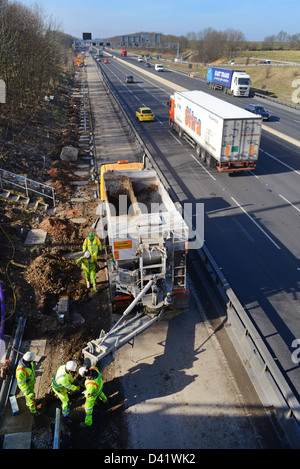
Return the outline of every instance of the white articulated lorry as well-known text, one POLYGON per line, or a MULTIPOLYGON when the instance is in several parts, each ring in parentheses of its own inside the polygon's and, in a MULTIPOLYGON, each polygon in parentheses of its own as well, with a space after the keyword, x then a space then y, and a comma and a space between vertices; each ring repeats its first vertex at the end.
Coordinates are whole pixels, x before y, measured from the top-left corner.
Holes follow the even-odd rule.
POLYGON ((207 82, 211 88, 216 89, 222 89, 225 94, 229 94, 233 96, 243 96, 245 97, 249 96, 250 88, 250 76, 244 71, 240 70, 224 69, 216 67, 208 67, 207 72, 207 82))
POLYGON ((216 166, 220 172, 232 172, 255 169, 258 158, 261 134, 262 118, 231 104, 200 91, 176 91, 170 98, 168 103, 169 111, 169 125, 191 144, 196 149, 197 155, 211 167, 216 166))

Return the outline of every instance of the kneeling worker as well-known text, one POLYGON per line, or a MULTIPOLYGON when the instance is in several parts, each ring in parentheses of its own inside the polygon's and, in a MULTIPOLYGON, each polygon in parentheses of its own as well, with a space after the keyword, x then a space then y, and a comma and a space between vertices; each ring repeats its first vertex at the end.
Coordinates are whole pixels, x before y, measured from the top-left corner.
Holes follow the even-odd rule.
POLYGON ((85 377, 85 389, 84 394, 86 398, 85 403, 85 421, 80 424, 81 427, 87 427, 92 425, 92 417, 93 409, 95 402, 98 397, 103 403, 107 403, 107 398, 103 392, 103 381, 100 372, 97 367, 93 367, 89 368, 85 367, 81 367, 79 370, 79 374, 83 377, 85 377))
POLYGON ((65 423, 69 424, 72 422, 68 419, 69 413, 69 400, 68 393, 75 391, 80 389, 80 386, 73 385, 74 379, 71 373, 75 373, 77 366, 76 362, 70 361, 65 364, 60 366, 57 371, 53 379, 52 384, 52 388, 54 392, 62 402, 62 415, 65 423))

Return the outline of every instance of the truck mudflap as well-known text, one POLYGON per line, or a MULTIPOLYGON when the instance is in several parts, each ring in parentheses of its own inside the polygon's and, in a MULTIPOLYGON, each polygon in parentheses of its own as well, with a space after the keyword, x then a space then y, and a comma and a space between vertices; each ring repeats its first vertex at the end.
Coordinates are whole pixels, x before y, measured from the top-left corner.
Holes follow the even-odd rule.
POLYGON ((256 162, 252 161, 242 161, 240 162, 235 162, 219 163, 217 164, 217 168, 219 172, 236 172, 246 170, 244 171, 254 170, 256 167, 256 162))

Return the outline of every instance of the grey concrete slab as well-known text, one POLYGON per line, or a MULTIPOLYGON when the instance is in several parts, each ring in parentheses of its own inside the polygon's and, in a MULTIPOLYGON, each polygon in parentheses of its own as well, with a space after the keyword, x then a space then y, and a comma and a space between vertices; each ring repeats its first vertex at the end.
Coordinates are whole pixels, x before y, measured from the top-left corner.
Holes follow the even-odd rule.
POLYGON ((33 229, 29 231, 25 240, 25 245, 29 245, 44 244, 46 240, 47 234, 48 233, 43 230, 39 229, 33 229))
POLYGON ((19 433, 9 434, 5 435, 3 442, 3 449, 30 449, 31 447, 31 432, 25 432, 23 433, 19 433))

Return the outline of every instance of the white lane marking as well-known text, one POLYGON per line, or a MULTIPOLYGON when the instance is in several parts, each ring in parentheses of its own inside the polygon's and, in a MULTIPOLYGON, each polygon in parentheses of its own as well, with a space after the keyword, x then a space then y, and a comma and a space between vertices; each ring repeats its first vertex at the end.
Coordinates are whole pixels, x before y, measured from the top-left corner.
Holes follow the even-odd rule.
POLYGON ((238 222, 238 220, 234 217, 233 216, 233 221, 237 224, 239 228, 252 243, 254 243, 254 240, 247 231, 242 225, 242 224, 238 222))
POLYGON ((277 243, 262 229, 259 225, 247 212, 232 196, 231 198, 236 204, 249 218, 260 230, 274 245, 276 248, 280 250, 281 249, 277 243))
POLYGON ((182 142, 175 136, 177 135, 173 135, 175 134, 169 130, 168 131, 175 140, 182 146, 182 142))
POLYGON ((216 180, 212 174, 206 169, 196 157, 192 154, 190 154, 195 161, 202 167, 213 180, 216 180))
POLYGON ((300 209, 297 207, 287 199, 283 196, 280 194, 278 194, 279 196, 280 197, 284 200, 299 212, 300 212, 300 209))
POLYGON ((300 175, 300 171, 295 170, 294 168, 288 165, 277 158, 270 154, 264 150, 261 150, 263 153, 270 157, 274 159, 279 163, 285 166, 290 169, 297 174, 300 175))

